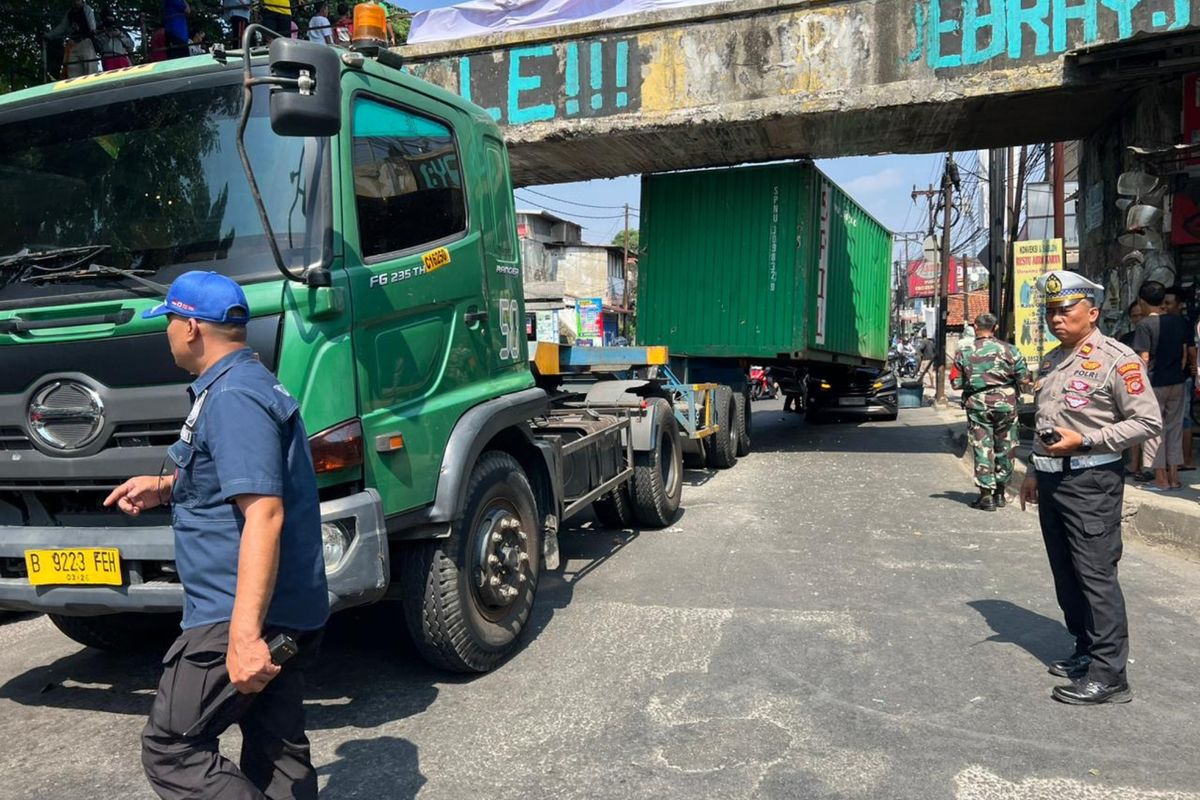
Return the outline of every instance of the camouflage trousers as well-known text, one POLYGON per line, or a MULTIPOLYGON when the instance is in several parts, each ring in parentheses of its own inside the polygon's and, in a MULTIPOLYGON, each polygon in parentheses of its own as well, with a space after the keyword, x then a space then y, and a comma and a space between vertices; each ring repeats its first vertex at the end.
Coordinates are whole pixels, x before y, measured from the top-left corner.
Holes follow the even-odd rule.
POLYGON ((1018 421, 1016 412, 990 409, 967 409, 968 435, 973 451, 975 483, 981 489, 995 489, 998 484, 1009 484, 1013 471, 1013 459, 1018 442, 1018 421))

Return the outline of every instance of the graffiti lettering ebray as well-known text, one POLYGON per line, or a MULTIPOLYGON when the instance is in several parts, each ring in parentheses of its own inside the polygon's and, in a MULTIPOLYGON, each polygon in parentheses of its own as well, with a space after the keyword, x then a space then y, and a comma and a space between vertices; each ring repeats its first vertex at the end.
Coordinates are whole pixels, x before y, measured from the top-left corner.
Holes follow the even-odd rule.
MULTIPOLYGON (((593 40, 540 44, 513 48, 495 52, 464 55, 456 59, 459 93, 465 98, 485 108, 496 121, 506 125, 517 125, 557 119, 590 118, 637 111, 640 106, 640 73, 636 38, 629 37, 601 37, 593 40)), ((418 64, 414 72, 422 73, 418 64)))
POLYGON ((912 64, 923 59, 934 69, 967 67, 1005 58, 1015 61, 1033 61, 1059 55, 1069 50, 1096 42, 1125 40, 1140 32, 1163 32, 1184 29, 1192 23, 1192 0, 1035 0, 1031 3, 1026 0, 917 0, 913 7, 916 43, 907 60, 912 64))

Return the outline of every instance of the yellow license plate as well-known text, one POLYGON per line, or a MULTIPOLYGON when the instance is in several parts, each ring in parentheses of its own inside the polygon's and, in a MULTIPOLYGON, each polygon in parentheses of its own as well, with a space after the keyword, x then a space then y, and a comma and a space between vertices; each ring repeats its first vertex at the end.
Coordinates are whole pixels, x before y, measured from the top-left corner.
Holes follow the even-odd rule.
POLYGON ((25 557, 28 576, 31 585, 53 585, 58 584, 81 585, 123 585, 119 551, 115 548, 71 548, 47 550, 26 550, 25 557))

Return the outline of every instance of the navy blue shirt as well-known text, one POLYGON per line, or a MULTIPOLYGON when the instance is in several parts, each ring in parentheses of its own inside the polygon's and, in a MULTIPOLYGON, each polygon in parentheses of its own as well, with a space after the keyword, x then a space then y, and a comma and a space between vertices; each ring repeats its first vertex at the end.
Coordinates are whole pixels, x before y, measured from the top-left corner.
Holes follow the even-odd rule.
POLYGON ((300 630, 314 630, 324 625, 329 612, 316 480, 306 433, 297 404, 268 369, 261 364, 249 348, 225 356, 194 381, 189 390, 194 404, 178 440, 168 451, 177 468, 172 494, 176 564, 185 593, 183 629, 231 620, 236 587, 240 541, 245 519, 233 500, 240 495, 271 495, 283 499, 284 515, 277 580, 264 624, 300 630))

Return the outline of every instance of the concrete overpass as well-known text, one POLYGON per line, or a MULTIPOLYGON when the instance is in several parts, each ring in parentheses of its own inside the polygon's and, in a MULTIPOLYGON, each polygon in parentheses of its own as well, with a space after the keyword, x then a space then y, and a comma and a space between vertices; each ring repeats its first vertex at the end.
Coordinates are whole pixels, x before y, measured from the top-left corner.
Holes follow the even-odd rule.
POLYGON ((1200 43, 1199 0, 737 0, 724 3, 442 43, 407 46, 400 50, 413 73, 473 100, 506 127, 516 182, 525 185, 803 156, 827 157, 895 152, 928 152, 1080 138, 1112 112, 1136 83, 1195 57, 1200 43))

